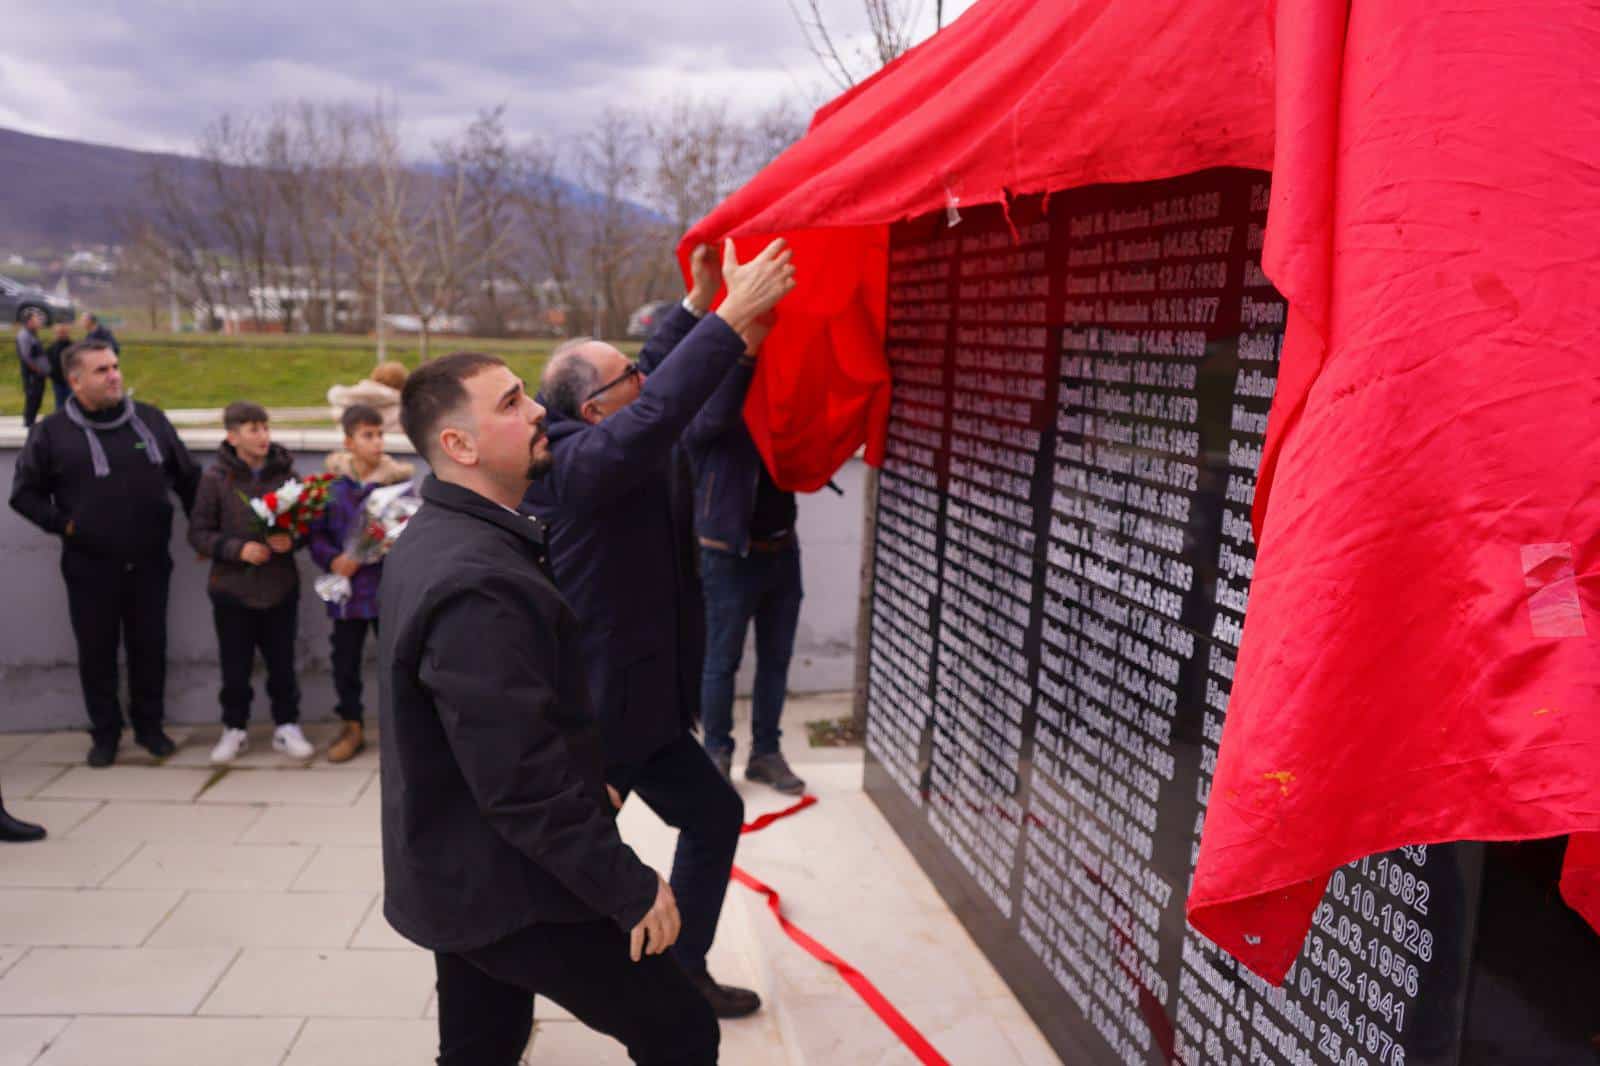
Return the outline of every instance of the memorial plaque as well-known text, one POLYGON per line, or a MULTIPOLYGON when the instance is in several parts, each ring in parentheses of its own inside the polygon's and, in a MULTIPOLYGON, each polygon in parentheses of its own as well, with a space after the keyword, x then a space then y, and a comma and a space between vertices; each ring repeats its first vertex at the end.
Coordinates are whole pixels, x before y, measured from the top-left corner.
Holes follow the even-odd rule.
MULTIPOLYGON (((1462 1030, 1469 989, 1487 1010, 1504 989, 1470 989, 1484 850, 1479 845, 1419 846, 1364 859, 1335 872, 1302 951, 1281 990, 1260 982, 1183 921, 1255 562, 1250 513, 1287 310, 1260 267, 1270 178, 1259 172, 1215 170, 1160 182, 1085 188, 968 212, 953 228, 942 215, 898 225, 891 236, 887 350, 894 382, 886 460, 880 482, 868 670, 867 787, 1062 1055, 1073 1063, 1400 1066, 1474 1061, 1462 1030)), ((1580 1009, 1556 1049, 1579 1049, 1580 1009)))

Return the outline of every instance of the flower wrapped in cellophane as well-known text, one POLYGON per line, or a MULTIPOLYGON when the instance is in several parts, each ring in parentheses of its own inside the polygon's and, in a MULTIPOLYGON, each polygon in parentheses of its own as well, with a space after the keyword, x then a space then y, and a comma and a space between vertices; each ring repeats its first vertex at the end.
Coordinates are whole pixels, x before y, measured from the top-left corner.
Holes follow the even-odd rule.
MULTIPOLYGON (((423 504, 412 483, 402 483, 372 490, 363 503, 360 520, 349 532, 342 550, 343 554, 361 565, 369 565, 382 559, 403 530, 407 521, 423 504)), ((343 604, 351 597, 353 587, 349 578, 339 574, 329 573, 317 578, 314 583, 315 592, 323 601, 334 604, 343 604)))

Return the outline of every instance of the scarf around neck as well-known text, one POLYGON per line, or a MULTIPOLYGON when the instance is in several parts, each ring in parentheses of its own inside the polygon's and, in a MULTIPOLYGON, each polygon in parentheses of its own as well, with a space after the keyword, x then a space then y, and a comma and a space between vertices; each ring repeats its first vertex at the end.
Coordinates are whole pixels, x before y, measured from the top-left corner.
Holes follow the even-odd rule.
POLYGON ((104 449, 98 438, 99 433, 108 432, 130 424, 143 444, 150 462, 158 466, 162 464, 163 457, 158 444, 152 432, 136 414, 132 397, 125 397, 120 414, 106 421, 92 420, 87 417, 75 397, 69 397, 64 408, 68 420, 83 430, 88 440, 95 476, 102 479, 110 475, 110 467, 104 449))

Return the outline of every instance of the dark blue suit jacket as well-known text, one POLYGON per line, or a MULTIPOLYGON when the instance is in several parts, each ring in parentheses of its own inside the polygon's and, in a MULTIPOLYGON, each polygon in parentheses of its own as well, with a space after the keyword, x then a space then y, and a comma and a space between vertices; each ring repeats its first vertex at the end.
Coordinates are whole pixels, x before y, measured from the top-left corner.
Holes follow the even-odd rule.
POLYGON ((554 467, 530 488, 523 507, 549 525, 551 560, 560 590, 579 616, 583 664, 606 749, 608 782, 625 791, 638 767, 692 726, 698 716, 699 685, 704 651, 704 621, 690 517, 686 466, 676 446, 687 427, 744 353, 744 340, 714 313, 699 321, 680 308, 668 316, 641 354, 640 365, 648 374, 638 400, 595 426, 551 412, 548 423, 554 467))

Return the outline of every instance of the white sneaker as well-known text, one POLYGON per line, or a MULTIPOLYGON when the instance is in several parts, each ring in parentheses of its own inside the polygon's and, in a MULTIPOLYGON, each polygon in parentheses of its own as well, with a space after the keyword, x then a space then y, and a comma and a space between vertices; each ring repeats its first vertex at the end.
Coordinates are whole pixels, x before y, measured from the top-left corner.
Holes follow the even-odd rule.
POLYGON ((307 739, 298 725, 291 723, 278 726, 274 732, 272 745, 275 750, 295 760, 311 760, 315 755, 315 749, 307 739))
POLYGON ((211 763, 217 765, 232 764, 249 746, 249 736, 245 729, 224 728, 221 737, 212 750, 210 756, 211 763))

